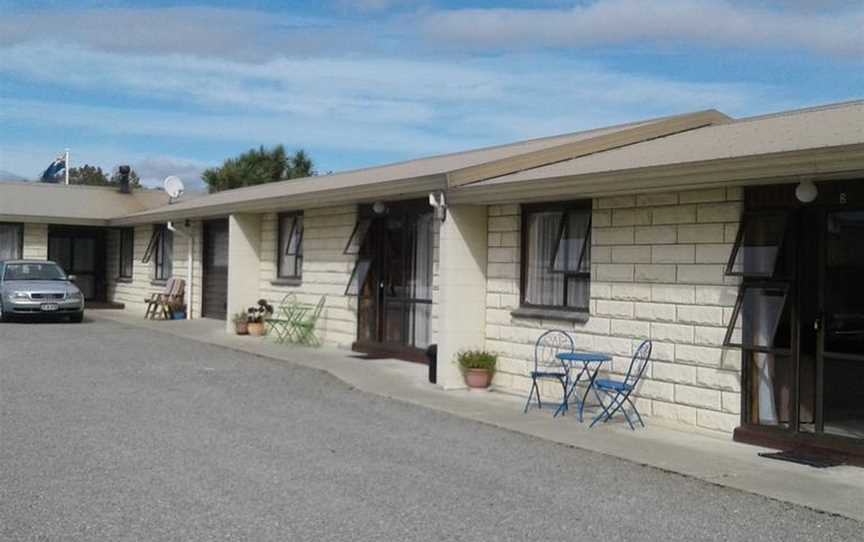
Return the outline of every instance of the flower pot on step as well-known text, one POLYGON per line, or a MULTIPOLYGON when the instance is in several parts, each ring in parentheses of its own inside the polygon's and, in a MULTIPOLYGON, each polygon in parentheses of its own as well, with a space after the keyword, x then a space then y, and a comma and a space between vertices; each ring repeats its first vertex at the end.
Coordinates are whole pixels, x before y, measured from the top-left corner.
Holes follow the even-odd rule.
POLYGON ((464 374, 466 384, 473 390, 486 390, 491 384, 493 374, 491 371, 484 369, 465 369, 464 374))
POLYGON ((249 322, 248 325, 248 331, 249 335, 256 336, 261 336, 265 335, 265 324, 262 322, 249 322))

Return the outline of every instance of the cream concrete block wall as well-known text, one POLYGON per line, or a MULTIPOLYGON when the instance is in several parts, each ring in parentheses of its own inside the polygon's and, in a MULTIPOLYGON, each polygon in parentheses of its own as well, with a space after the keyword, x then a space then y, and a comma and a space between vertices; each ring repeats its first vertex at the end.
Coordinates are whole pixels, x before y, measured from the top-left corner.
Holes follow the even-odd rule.
MULTIPOLYGON (((737 281, 723 274, 738 228, 742 207, 740 188, 721 188, 688 192, 635 195, 595 199, 592 221, 592 276, 589 320, 585 323, 516 318, 510 312, 519 306, 520 210, 518 205, 492 206, 489 211, 489 265, 488 269, 486 347, 500 353, 500 368, 494 383, 498 387, 527 393, 534 343, 543 330, 555 328, 570 331, 578 348, 613 353, 612 370, 618 376, 626 371, 632 354, 644 338, 652 339, 654 346, 651 362, 636 395, 641 412, 706 429, 730 432, 738 425, 740 398, 740 350, 722 348, 725 329, 737 296, 737 281)), ((543 390, 547 397, 560 397, 560 388, 549 382, 543 390)))
MULTIPOLYGON (((106 263, 109 300, 125 304, 127 309, 144 314, 145 308, 144 300, 153 292, 161 290, 162 286, 153 283, 154 269, 153 262, 145 264, 141 262, 153 232, 153 224, 134 226, 134 248, 133 275, 131 280, 119 279, 119 234, 115 231, 109 231, 106 243, 106 263)), ((193 236, 193 260, 192 315, 195 319, 201 316, 202 282, 202 229, 200 221, 193 221, 190 225, 190 231, 193 236)), ((175 233, 173 253, 173 276, 187 280, 187 254, 188 238, 179 233, 175 233)))
POLYGON ((26 259, 47 259, 48 247, 48 224, 24 224, 23 238, 22 257, 26 259))
MULTIPOLYGON (((270 303, 276 305, 289 293, 294 293, 301 303, 316 304, 322 295, 327 295, 325 307, 318 325, 323 343, 345 349, 350 349, 357 336, 357 297, 344 295, 356 260, 356 256, 342 254, 357 222, 357 207, 352 205, 304 210, 303 249, 304 253, 302 282, 298 285, 278 284, 277 275, 278 213, 263 213, 261 223, 261 237, 260 292, 270 303)), ((434 230, 432 336, 433 343, 438 341, 439 256, 440 222, 436 221, 434 230)))
POLYGON ((325 344, 349 349, 357 336, 357 313, 356 298, 344 295, 356 257, 342 254, 354 228, 357 217, 356 206, 345 206, 305 210, 304 219, 302 283, 296 286, 277 285, 277 270, 278 214, 270 213, 262 215, 260 283, 260 294, 274 305, 278 304, 287 293, 295 293, 301 303, 316 304, 322 295, 328 296, 318 326, 321 339, 325 344))

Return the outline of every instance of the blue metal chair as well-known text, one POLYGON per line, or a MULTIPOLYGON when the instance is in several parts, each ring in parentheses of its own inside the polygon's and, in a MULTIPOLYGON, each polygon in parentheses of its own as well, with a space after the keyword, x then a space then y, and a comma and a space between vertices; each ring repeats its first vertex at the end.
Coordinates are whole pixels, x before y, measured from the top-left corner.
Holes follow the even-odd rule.
POLYGON ((652 342, 646 339, 639 346, 633 356, 627 373, 623 381, 619 381, 607 379, 596 379, 593 387, 595 395, 603 409, 601 413, 595 417, 591 424, 591 428, 601 420, 605 423, 619 411, 623 414, 631 429, 635 431, 635 426, 628 413, 625 405, 629 405, 642 427, 644 427, 644 423, 634 403, 630 400, 630 396, 640 380, 649 362, 652 349, 652 342), (608 404, 604 401, 604 397, 608 400, 608 404))
POLYGON ((562 385, 562 406, 566 411, 566 397, 569 380, 568 366, 556 356, 560 353, 573 352, 575 347, 572 337, 562 330, 550 330, 543 333, 538 339, 535 345, 533 370, 529 373, 533 383, 523 411, 526 414, 535 394, 538 407, 542 409, 540 390, 537 380, 556 380, 562 385))

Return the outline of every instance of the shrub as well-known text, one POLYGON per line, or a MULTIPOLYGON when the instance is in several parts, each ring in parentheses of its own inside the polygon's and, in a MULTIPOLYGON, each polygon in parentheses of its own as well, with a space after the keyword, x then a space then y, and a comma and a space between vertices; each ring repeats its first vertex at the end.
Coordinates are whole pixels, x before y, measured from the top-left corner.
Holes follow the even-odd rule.
POLYGON ((493 372, 495 371, 497 360, 497 355, 486 351, 477 349, 479 350, 467 350, 459 352, 457 359, 460 365, 464 370, 473 369, 481 369, 493 372))

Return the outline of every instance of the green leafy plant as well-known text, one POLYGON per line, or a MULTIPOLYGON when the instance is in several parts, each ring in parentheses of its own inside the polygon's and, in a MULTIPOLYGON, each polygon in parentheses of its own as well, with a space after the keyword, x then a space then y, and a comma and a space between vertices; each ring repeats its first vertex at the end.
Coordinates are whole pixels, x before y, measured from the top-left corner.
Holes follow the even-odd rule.
POLYGON ((232 317, 232 322, 235 324, 241 324, 248 323, 249 319, 249 315, 245 312, 237 312, 232 317))
POLYGON ((467 350, 459 352, 457 359, 459 364, 463 370, 476 369, 486 370, 490 372, 494 372, 497 364, 497 354, 492 353, 481 349, 475 350, 467 350))

